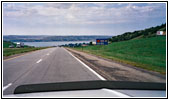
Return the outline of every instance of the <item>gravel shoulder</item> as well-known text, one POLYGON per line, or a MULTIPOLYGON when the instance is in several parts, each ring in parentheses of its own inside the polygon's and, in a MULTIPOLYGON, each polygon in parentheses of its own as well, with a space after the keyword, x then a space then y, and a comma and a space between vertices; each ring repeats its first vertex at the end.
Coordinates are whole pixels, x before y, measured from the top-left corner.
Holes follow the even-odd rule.
POLYGON ((129 81, 146 82, 155 82, 166 83, 166 76, 156 72, 148 71, 144 69, 138 68, 130 65, 124 64, 107 59, 90 54, 75 50, 74 49, 66 48, 69 51, 75 56, 78 58, 94 70, 101 75, 106 79, 108 80, 119 81, 129 81))

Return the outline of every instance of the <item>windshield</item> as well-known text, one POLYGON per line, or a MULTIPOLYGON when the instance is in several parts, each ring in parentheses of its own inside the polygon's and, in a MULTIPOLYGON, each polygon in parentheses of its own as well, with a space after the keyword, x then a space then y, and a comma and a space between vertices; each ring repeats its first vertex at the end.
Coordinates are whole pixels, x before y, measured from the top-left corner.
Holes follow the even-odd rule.
MULTIPOLYGON (((149 82, 154 83, 166 83, 166 34, 167 36, 166 27, 166 2, 129 2, 131 3, 123 2, 75 2, 77 3, 69 2, 2 2, 3 40, 3 68, 2 66, 3 74, 3 95, 9 95, 14 93, 15 88, 22 85, 55 83, 78 82, 89 82, 112 81, 123 84, 130 82, 145 83, 149 82)), ((131 89, 133 84, 129 84, 127 85, 115 85, 122 89, 131 89)), ((147 88, 151 90, 151 87, 147 88)))

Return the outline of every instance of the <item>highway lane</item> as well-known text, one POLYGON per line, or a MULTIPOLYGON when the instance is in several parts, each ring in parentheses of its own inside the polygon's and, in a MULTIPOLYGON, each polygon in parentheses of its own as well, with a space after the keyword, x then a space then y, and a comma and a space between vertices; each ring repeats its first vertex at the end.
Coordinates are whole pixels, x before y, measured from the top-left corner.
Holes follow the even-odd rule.
POLYGON ((25 84, 47 83, 60 82, 80 81, 95 80, 100 80, 104 78, 97 77, 100 75, 98 75, 91 70, 76 58, 71 55, 68 51, 63 48, 57 47, 54 48, 50 48, 33 52, 27 54, 13 59, 5 60, 3 62, 3 85, 4 89, 3 94, 12 94, 17 86, 25 84))

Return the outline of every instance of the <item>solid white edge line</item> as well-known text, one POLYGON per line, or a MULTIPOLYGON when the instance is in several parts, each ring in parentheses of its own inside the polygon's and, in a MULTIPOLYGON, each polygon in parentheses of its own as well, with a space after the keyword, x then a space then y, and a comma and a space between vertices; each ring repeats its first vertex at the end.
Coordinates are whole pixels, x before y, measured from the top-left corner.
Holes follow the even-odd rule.
POLYGON ((41 59, 36 62, 37 63, 38 63, 42 61, 42 59, 41 59))
POLYGON ((13 84, 11 83, 9 83, 9 84, 3 87, 3 92, 5 90, 13 84))
POLYGON ((80 60, 67 50, 64 48, 65 52, 66 51, 73 57, 83 65, 87 68, 97 76, 102 80, 106 80, 106 79, 102 77, 102 76, 97 73, 92 69, 80 60))

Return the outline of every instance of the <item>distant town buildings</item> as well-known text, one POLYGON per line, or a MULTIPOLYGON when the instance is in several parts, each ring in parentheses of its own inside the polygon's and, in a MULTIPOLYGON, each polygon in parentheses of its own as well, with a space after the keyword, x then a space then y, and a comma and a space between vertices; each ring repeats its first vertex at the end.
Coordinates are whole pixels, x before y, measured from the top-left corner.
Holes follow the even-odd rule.
POLYGON ((164 31, 157 31, 156 35, 166 35, 166 32, 164 31))
POLYGON ((87 43, 73 43, 75 44, 71 43, 62 45, 59 46, 72 47, 83 47, 93 45, 108 45, 109 43, 108 39, 96 39, 96 41, 91 41, 87 43))
POLYGON ((96 42, 92 42, 92 45, 96 45, 96 42))
POLYGON ((83 44, 80 46, 88 46, 88 44, 83 44))

